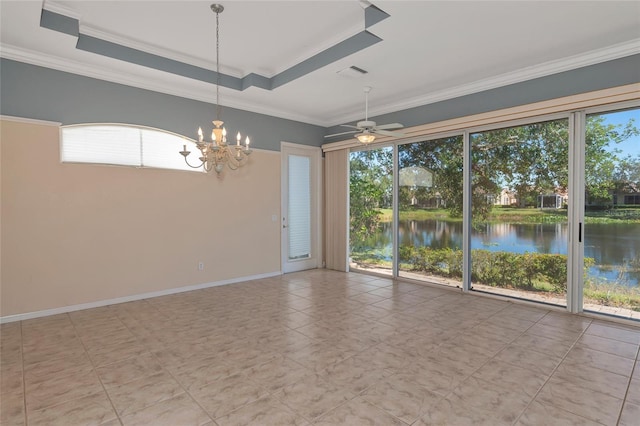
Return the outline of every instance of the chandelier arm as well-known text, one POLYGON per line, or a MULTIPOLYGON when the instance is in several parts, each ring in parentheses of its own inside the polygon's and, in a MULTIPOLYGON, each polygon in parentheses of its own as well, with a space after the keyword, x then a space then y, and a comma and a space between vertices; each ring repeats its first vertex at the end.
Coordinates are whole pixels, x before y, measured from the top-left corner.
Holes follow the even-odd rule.
POLYGON ((184 156, 185 162, 188 166, 192 168, 197 169, 203 166, 205 162, 201 162, 201 164, 197 166, 194 166, 190 164, 186 156, 184 156))

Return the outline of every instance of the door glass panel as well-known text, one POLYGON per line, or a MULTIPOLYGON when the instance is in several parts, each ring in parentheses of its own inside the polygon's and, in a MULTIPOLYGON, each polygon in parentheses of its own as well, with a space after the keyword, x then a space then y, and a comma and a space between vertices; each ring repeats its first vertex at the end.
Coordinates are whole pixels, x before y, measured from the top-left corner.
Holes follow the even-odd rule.
POLYGON ((350 268, 356 270, 363 270, 391 275, 393 258, 393 228, 392 224, 393 188, 393 147, 384 147, 350 153, 350 268))
POLYGON ((463 155, 463 136, 455 136, 441 139, 398 145, 399 173, 399 216, 398 231, 399 253, 399 276, 454 286, 462 286, 462 251, 463 155))
POLYGON ((471 134, 472 160, 472 198, 471 273, 472 289, 566 306, 568 235, 567 219, 568 185, 568 120, 558 120, 471 134))
POLYGON ((288 155, 288 183, 289 187, 288 206, 288 256, 289 260, 302 259, 308 259, 311 255, 311 197, 310 174, 310 159, 304 156, 288 155))
POLYGON ((583 294, 584 309, 609 314, 640 319, 640 139, 637 126, 640 121, 640 109, 629 110, 588 116, 586 127, 585 163, 585 200, 584 255, 585 274, 583 294))

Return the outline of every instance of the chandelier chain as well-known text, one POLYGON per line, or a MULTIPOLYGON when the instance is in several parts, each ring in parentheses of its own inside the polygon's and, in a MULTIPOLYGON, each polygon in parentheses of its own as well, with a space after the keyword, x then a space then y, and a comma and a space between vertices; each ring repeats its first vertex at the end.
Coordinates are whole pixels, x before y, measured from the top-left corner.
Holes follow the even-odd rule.
POLYGON ((220 84, 219 49, 219 12, 216 11, 216 119, 220 121, 220 112, 219 91, 220 84))

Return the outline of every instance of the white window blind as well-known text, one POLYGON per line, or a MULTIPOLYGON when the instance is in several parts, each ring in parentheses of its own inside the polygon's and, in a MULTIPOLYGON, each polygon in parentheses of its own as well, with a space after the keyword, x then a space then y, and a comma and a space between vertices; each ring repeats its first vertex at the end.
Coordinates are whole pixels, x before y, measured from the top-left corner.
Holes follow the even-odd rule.
POLYGON ((311 197, 310 174, 310 159, 307 157, 292 155, 288 155, 288 162, 289 188, 288 213, 289 222, 288 237, 288 247, 289 251, 288 256, 290 260, 308 258, 311 256, 311 197))
POLYGON ((137 128, 121 126, 79 126, 62 129, 61 150, 61 162, 97 163, 118 165, 141 166, 139 130, 137 128))
POLYGON ((93 163, 183 170, 202 171, 204 169, 193 169, 186 165, 184 157, 179 154, 185 144, 192 153, 192 161, 197 163, 198 151, 194 142, 175 134, 153 129, 124 125, 83 125, 62 127, 61 144, 61 162, 93 163))
POLYGON ((194 143, 187 143, 184 139, 172 134, 146 129, 142 129, 141 133, 142 153, 142 166, 171 169, 192 170, 185 163, 184 157, 178 153, 182 150, 183 145, 187 145, 187 149, 193 153, 190 156, 193 163, 198 164, 199 151, 196 147, 194 143))

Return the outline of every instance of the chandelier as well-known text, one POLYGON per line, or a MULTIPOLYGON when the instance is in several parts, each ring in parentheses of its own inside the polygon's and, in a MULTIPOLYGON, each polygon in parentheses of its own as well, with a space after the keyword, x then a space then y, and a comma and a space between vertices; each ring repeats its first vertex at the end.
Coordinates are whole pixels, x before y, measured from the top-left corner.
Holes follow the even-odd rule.
POLYGON ((243 146, 241 143, 242 136, 238 131, 235 145, 231 145, 227 144, 227 132, 224 126, 224 122, 220 120, 220 114, 219 89, 220 85, 219 54, 219 15, 223 12, 224 8, 221 4, 211 4, 211 9, 216 15, 216 119, 211 122, 214 126, 211 135, 211 141, 207 142, 204 139, 202 128, 198 128, 198 139, 196 145, 202 155, 199 158, 200 164, 196 166, 190 164, 187 158, 191 152, 186 149, 186 145, 183 145, 183 151, 179 152, 185 159, 186 164, 190 167, 195 168, 203 167, 208 172, 214 169, 219 175, 223 170, 226 164, 231 170, 235 170, 244 165, 248 160, 248 156, 253 152, 250 148, 250 140, 247 135, 243 146))

